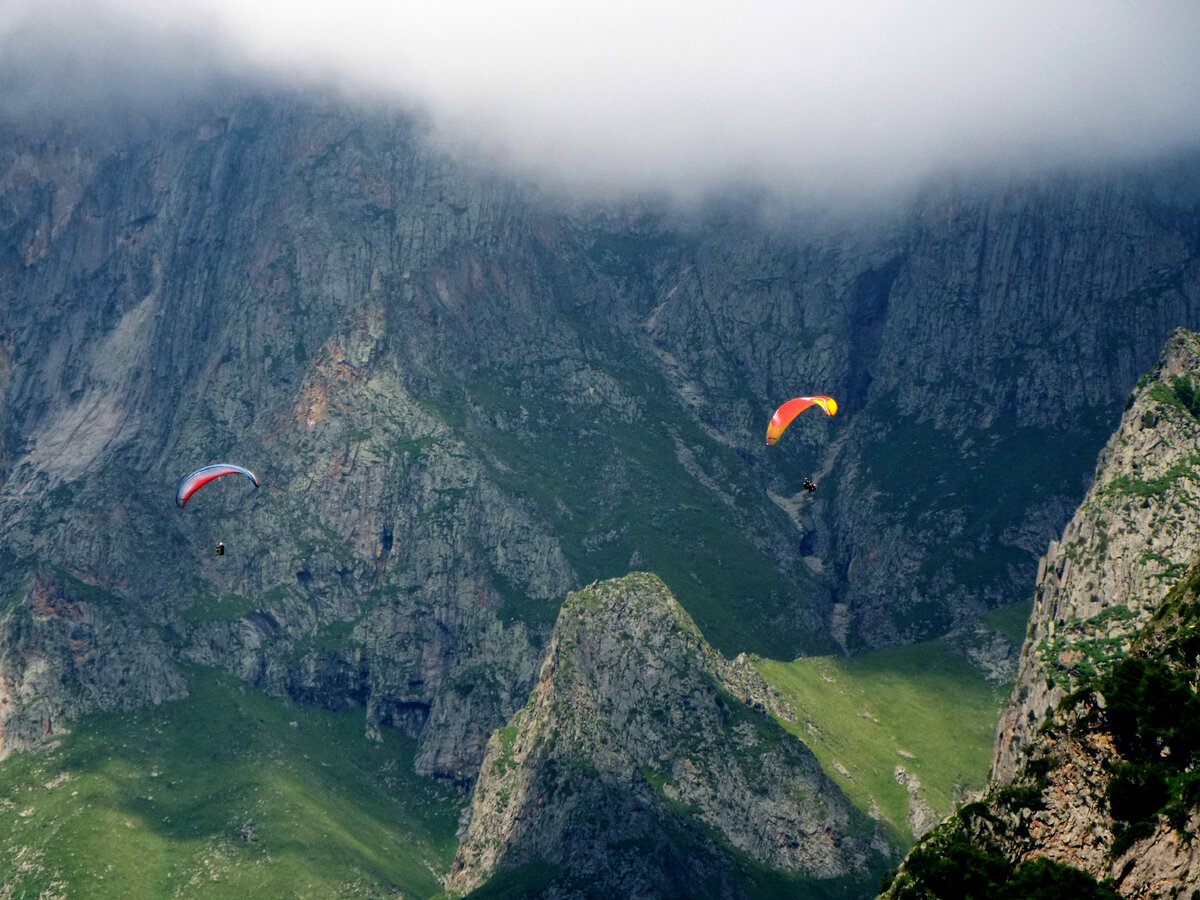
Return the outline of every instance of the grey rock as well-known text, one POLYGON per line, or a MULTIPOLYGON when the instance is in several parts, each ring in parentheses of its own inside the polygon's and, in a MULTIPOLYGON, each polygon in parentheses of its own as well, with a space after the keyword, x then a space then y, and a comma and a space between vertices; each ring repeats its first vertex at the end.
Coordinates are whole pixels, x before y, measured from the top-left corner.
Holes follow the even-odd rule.
POLYGON ((500 871, 536 861, 564 867, 573 881, 625 897, 637 886, 643 896, 693 895, 707 878, 728 881, 727 896, 739 896, 733 850, 764 866, 821 880, 848 876, 875 877, 888 849, 881 830, 852 807, 802 743, 764 713, 771 690, 744 661, 731 663, 714 650, 658 577, 636 574, 574 592, 564 604, 533 696, 510 724, 492 735, 474 794, 472 817, 449 879, 451 889, 469 891, 500 871), (673 866, 661 860, 672 828, 692 833, 697 849, 673 866))
POLYGON ((1000 783, 1013 777, 1025 747, 1050 710, 1083 679, 1091 677, 1128 651, 1128 641, 1144 626, 1170 588, 1200 552, 1200 535, 1190 524, 1200 497, 1200 476, 1194 468, 1200 453, 1200 421, 1182 403, 1173 386, 1200 384, 1200 338, 1180 329, 1168 340, 1157 367, 1131 395, 1118 428, 1099 456, 1094 482, 1074 517, 1040 562, 1034 607, 1017 677, 999 726, 991 777, 1000 783))

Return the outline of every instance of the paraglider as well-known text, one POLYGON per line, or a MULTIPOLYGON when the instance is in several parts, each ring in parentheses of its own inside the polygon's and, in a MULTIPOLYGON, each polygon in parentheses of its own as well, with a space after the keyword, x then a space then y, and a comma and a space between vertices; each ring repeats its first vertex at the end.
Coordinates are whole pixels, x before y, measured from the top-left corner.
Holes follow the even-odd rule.
POLYGON ((259 485, 259 479, 249 470, 236 465, 226 464, 215 464, 198 469, 185 477, 179 485, 176 498, 177 504, 180 508, 184 507, 192 495, 200 488, 217 478, 231 474, 241 474, 250 479, 257 489, 259 485))
MULTIPOLYGON (((195 492, 212 481, 223 476, 233 474, 240 474, 245 476, 258 488, 259 480, 251 471, 240 466, 229 464, 215 464, 200 468, 185 477, 180 483, 177 491, 176 500, 177 504, 181 509, 185 507, 188 501, 195 492)), ((218 541, 214 550, 214 556, 221 557, 225 556, 225 545, 223 541, 218 541)))
POLYGON ((785 402, 775 413, 769 423, 766 436, 767 445, 772 445, 776 443, 795 417, 804 410, 815 405, 819 406, 830 416, 837 414, 838 404, 832 397, 824 396, 801 396, 785 402))

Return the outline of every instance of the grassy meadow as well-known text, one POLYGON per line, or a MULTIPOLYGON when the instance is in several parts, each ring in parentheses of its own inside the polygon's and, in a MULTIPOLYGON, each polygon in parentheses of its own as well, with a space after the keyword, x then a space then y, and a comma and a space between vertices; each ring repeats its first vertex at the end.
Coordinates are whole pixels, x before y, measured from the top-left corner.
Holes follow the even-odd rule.
POLYGON ((14 754, 0 765, 0 896, 7 898, 239 898, 429 897, 439 892, 456 847, 455 832, 462 796, 412 773, 412 746, 396 733, 385 733, 381 742, 365 737, 362 713, 335 713, 291 706, 208 668, 189 669, 190 697, 133 713, 84 716, 51 751, 14 754))
MULTIPOLYGON (((849 656, 806 657, 789 662, 755 658, 754 665, 794 708, 799 722, 780 722, 812 748, 825 770, 860 808, 887 823, 897 841, 907 846, 913 840, 908 821, 909 790, 895 780, 899 765, 920 779, 919 796, 941 815, 948 814, 967 793, 981 789, 986 782, 997 722, 1008 688, 988 683, 982 672, 945 639, 849 656)), ((993 626, 1017 634, 1020 615, 1028 616, 1028 603, 997 614, 993 626)))

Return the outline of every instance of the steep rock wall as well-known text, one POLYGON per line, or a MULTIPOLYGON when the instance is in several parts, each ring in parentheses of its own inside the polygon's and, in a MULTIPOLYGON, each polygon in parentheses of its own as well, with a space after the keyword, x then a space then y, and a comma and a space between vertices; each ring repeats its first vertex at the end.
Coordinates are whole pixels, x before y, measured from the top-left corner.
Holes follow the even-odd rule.
POLYGON ((998 729, 992 777, 1001 782, 1013 777, 1023 749, 1051 709, 1082 681, 1091 678, 1129 650, 1131 639, 1147 622, 1166 593, 1200 552, 1200 535, 1190 526, 1200 502, 1200 406, 1195 399, 1200 379, 1200 337, 1180 329, 1168 340, 1157 367, 1141 381, 1128 400, 1120 425, 1100 455, 1092 488, 1058 541, 1054 541, 1040 563, 1033 611, 1016 681, 998 729))
POLYGON ((986 797, 959 810, 911 852, 882 895, 886 898, 951 898, 976 891, 983 876, 997 893, 1023 880, 1040 891, 1052 883, 1067 896, 1138 900, 1188 895, 1200 878, 1200 855, 1193 839, 1200 820, 1193 773, 1200 740, 1200 706, 1195 695, 1200 663, 1198 634, 1200 573, 1194 566, 1165 597, 1153 618, 1133 638, 1128 654, 1068 697, 1046 716, 1042 727, 1029 739, 1009 783, 994 788, 986 797))
POLYGON ((591 579, 643 568, 659 571, 720 649, 777 655, 878 645, 931 634, 1029 590, 1036 554, 1073 509, 1114 410, 1171 326, 1197 320, 1195 167, 974 191, 939 188, 891 222, 855 228, 768 222, 736 202, 688 220, 648 204, 619 209, 581 208, 433 152, 408 120, 384 120, 285 97, 236 97, 105 132, 80 125, 4 122, 0 129, 0 521, 11 585, 48 562, 118 597, 117 615, 147 619, 178 634, 183 656, 220 665, 302 701, 365 709, 368 729, 393 724, 421 737, 421 770, 470 780, 489 734, 524 702, 561 595, 591 579), (226 458, 253 464, 265 487, 249 497, 217 487, 181 514, 170 504, 175 481, 196 465, 226 458), (775 402, 816 386, 843 399, 839 417, 800 420, 769 454, 760 435, 775 402), (822 483, 813 499, 800 496, 800 479, 814 473, 822 483), (231 549, 221 562, 210 557, 216 539, 231 549))
POLYGON ((56 572, 39 571, 0 616, 0 755, 35 745, 62 731, 71 718, 91 711, 126 710, 187 695, 186 681, 176 667, 169 647, 150 623, 123 616, 118 598, 56 572))
POLYGON ((1200 501, 1200 335, 1180 328, 1169 337, 1156 367, 1144 376, 1128 399, 1121 424, 1100 455, 1094 485, 1058 541, 1052 542, 1039 570, 1039 582, 1017 680, 999 726, 990 792, 952 815, 910 853, 883 895, 888 898, 950 898, 977 891, 985 879, 995 895, 1020 896, 1021 885, 1054 885, 1072 897, 1145 899, 1186 895, 1200 879, 1200 859, 1193 842, 1200 819, 1194 772, 1200 753, 1200 706, 1195 695, 1200 673, 1200 543, 1193 524, 1200 501))

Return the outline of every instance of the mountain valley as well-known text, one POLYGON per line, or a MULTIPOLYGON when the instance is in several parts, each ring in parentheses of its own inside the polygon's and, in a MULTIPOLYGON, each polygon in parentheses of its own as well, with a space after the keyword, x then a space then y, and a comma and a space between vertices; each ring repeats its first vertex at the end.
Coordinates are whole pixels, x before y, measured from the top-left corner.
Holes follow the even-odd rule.
MULTIPOLYGON (((665 202, 583 203, 442 152, 414 120, 281 94, 237 94, 190 108, 131 117, 119 127, 13 118, 0 121, 0 599, 0 870, 16 896, 525 896, 868 897, 914 842, 995 777, 995 790, 1047 755, 1036 729, 1119 658, 1153 642, 1165 594, 1194 563, 1197 354, 1188 328, 1200 327, 1200 160, 1190 157, 1114 171, 977 185, 940 181, 879 221, 770 217, 749 197, 721 198, 686 213, 665 202), (775 448, 763 444, 765 424, 780 401, 805 392, 837 396, 838 415, 802 414, 775 448), (173 492, 184 473, 219 460, 253 468, 262 487, 218 479, 179 510, 173 492)), ((1122 884, 1162 885, 1134 870, 1122 884)))

